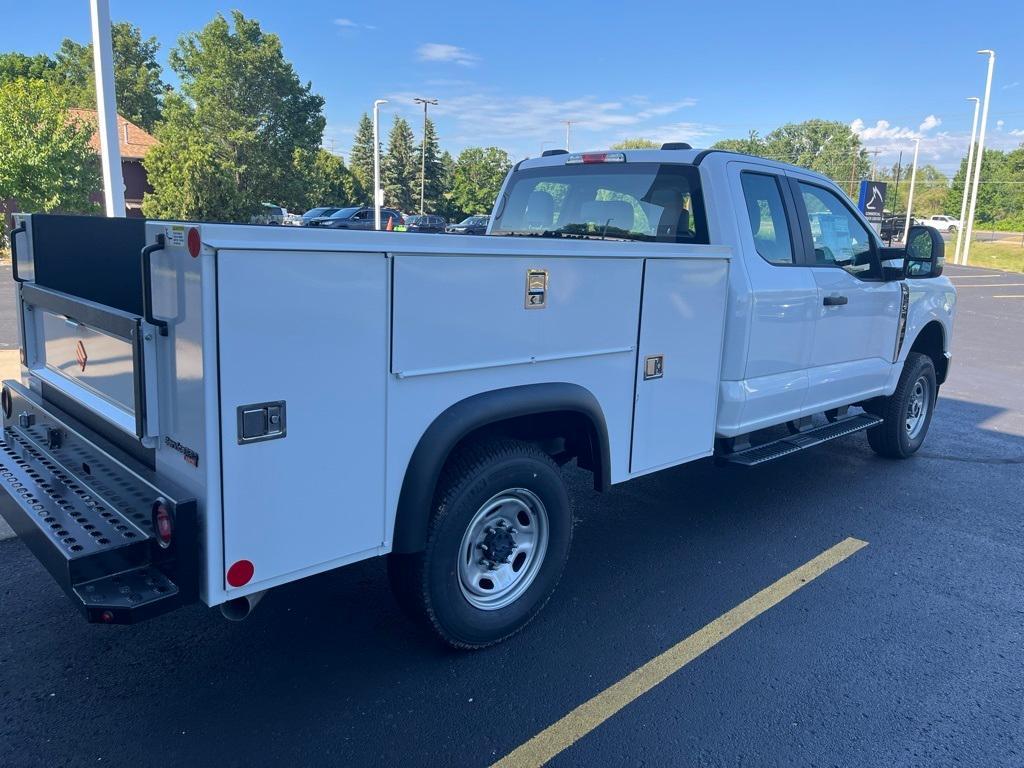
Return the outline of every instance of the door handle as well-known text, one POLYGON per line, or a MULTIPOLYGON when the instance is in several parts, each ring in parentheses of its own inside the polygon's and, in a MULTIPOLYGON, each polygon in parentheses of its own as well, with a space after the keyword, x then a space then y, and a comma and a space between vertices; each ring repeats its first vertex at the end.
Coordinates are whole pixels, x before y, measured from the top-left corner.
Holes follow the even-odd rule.
POLYGON ((832 295, 824 297, 823 302, 823 306, 839 306, 848 304, 848 297, 844 295, 832 295))

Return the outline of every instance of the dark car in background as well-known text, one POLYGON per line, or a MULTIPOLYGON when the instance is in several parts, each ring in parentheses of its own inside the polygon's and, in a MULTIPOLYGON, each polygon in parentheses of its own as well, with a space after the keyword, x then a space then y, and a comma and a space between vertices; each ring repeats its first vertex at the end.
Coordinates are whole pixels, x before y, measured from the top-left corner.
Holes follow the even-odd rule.
POLYGON ((405 217, 406 228, 409 232, 432 233, 442 233, 446 231, 447 222, 443 217, 436 215, 430 215, 419 214, 405 217))
POLYGON ((879 232, 880 237, 887 242, 895 241, 900 241, 903 239, 906 222, 906 214, 898 214, 884 216, 881 222, 879 232))
POLYGON ((473 215, 456 224, 449 225, 445 230, 447 233, 480 235, 485 234, 490 221, 490 215, 473 215))
POLYGON ((317 207, 309 210, 301 215, 301 226, 308 226, 312 220, 319 218, 327 218, 336 212, 341 209, 336 206, 330 206, 326 207, 317 207))
MULTIPOLYGON (((371 230, 375 229, 375 213, 373 207, 350 207, 337 210, 329 216, 310 219, 309 226, 338 229, 371 230)), ((386 231, 389 227, 393 229, 404 224, 404 220, 401 213, 395 209, 381 208, 381 229, 386 231)))

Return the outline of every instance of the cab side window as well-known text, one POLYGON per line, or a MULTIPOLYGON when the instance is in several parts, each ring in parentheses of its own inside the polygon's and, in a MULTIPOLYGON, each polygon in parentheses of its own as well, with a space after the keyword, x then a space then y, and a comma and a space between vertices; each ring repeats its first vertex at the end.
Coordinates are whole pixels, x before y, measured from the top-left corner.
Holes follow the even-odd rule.
POLYGON ((878 270, 872 248, 872 241, 867 230, 838 196, 826 189, 801 182, 799 186, 806 211, 814 248, 814 266, 840 266, 852 275, 861 278, 876 277, 878 270))
POLYGON ((778 178, 771 175, 743 171, 741 178, 749 222, 756 250, 768 262, 774 264, 794 264, 794 252, 778 178))

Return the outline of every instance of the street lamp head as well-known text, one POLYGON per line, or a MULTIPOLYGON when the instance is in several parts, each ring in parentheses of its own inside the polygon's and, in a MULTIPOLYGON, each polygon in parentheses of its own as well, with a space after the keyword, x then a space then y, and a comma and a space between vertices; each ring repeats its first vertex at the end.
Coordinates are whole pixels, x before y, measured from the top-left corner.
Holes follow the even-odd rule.
POLYGON ((976 102, 980 102, 980 101, 979 97, 967 97, 965 100, 976 102))
POLYGON ((984 50, 979 50, 975 53, 982 55, 988 55, 993 58, 995 57, 995 51, 988 49, 982 49, 984 50))
POLYGON ((383 104, 389 103, 388 102, 388 100, 384 99, 378 99, 374 101, 374 107, 376 108, 383 104))

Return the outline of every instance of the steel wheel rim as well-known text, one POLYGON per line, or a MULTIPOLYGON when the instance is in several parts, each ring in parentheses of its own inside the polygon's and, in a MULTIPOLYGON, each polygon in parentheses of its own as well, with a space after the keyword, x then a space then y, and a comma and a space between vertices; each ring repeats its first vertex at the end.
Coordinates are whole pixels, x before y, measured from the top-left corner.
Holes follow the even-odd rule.
POLYGON ((491 611, 506 607, 521 597, 535 580, 545 558, 549 536, 549 522, 546 507, 536 494, 524 488, 511 488, 494 495, 479 508, 467 526, 458 555, 458 580, 463 595, 474 608, 491 611))
POLYGON ((930 382, 925 376, 921 376, 915 382, 911 390, 905 421, 905 426, 908 437, 912 440, 917 438, 923 429, 930 406, 930 382))

